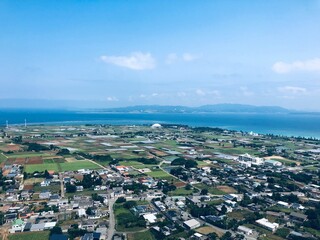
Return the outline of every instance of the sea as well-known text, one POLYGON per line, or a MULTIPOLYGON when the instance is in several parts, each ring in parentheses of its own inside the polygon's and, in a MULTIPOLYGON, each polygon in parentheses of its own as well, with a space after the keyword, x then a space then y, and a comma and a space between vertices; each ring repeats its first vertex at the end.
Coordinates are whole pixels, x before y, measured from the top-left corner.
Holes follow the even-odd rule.
POLYGON ((276 134, 274 135, 309 137, 320 139, 320 113, 110 113, 102 112, 53 110, 28 110, 6 109, 0 111, 0 125, 5 126, 7 120, 9 125, 24 125, 26 119, 27 125, 35 125, 39 124, 52 125, 70 125, 93 124, 128 125, 150 125, 155 123, 164 124, 177 124, 193 126, 212 127, 217 127, 226 129, 265 134, 276 134))

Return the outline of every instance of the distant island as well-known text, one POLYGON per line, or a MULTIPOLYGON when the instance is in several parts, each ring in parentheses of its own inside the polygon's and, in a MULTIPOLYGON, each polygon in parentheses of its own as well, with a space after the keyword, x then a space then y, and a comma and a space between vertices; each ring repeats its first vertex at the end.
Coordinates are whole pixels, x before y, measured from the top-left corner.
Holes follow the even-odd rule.
POLYGON ((214 105, 205 105, 197 107, 177 106, 171 106, 149 105, 143 105, 104 109, 102 112, 131 113, 284 113, 297 112, 295 111, 284 108, 277 106, 260 106, 237 104, 216 104, 214 105))

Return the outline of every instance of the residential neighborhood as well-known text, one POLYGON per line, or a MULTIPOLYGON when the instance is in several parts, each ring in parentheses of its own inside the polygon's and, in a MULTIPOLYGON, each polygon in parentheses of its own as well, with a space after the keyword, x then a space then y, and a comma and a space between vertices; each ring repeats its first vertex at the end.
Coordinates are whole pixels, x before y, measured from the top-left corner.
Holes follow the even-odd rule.
POLYGON ((2 239, 62 239, 105 240, 126 239, 131 240, 148 239, 236 239, 276 239, 320 239, 320 184, 319 177, 320 141, 315 139, 256 134, 213 128, 191 127, 184 125, 159 124, 135 126, 117 126, 88 124, 75 126, 34 125, 5 127, 1 129, 0 150, 1 171, 0 180, 1 194, 0 219, 2 239))

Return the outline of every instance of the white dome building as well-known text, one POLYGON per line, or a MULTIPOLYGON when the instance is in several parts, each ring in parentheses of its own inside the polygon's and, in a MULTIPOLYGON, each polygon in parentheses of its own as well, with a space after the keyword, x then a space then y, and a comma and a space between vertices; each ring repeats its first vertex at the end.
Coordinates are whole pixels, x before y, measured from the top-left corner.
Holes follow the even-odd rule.
POLYGON ((163 127, 159 124, 157 123, 156 123, 152 125, 151 128, 154 129, 159 129, 163 127))

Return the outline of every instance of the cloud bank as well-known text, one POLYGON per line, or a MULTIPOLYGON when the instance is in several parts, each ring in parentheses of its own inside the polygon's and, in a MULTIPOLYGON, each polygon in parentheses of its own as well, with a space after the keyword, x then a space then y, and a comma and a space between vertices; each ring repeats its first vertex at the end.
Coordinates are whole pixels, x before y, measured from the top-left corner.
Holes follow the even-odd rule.
POLYGON ((297 71, 304 72, 320 72, 320 58, 313 58, 315 59, 311 59, 303 61, 295 61, 291 63, 282 62, 280 61, 275 63, 272 68, 274 72, 281 74, 289 73, 294 72, 299 72, 297 71))
POLYGON ((99 58, 104 62, 108 64, 112 64, 118 66, 128 68, 134 70, 142 70, 151 69, 155 68, 155 60, 150 53, 134 52, 127 56, 108 56, 104 55, 99 58))

